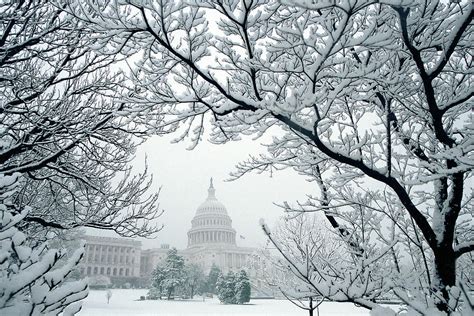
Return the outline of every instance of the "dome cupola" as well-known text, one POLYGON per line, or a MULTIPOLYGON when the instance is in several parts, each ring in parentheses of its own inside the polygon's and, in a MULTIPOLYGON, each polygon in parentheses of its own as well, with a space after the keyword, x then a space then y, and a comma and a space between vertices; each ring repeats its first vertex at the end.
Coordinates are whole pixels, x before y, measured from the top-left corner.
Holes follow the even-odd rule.
POLYGON ((225 206, 217 200, 212 178, 211 178, 208 190, 208 197, 197 209, 194 217, 191 222, 193 227, 188 232, 188 247, 193 247, 203 245, 217 244, 236 245, 235 238, 236 233, 232 226, 232 221, 228 214, 225 206))
POLYGON ((213 185, 213 181, 211 177, 210 184, 210 186, 208 190, 208 196, 206 200, 199 206, 196 212, 196 217, 197 215, 206 214, 222 214, 227 215, 227 211, 225 207, 222 203, 218 201, 215 195, 215 189, 213 185))

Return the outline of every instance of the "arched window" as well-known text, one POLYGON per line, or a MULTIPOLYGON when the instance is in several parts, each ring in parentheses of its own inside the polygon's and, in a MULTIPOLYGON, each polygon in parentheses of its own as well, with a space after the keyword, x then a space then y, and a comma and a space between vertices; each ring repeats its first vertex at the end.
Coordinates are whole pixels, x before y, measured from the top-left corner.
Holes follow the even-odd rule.
POLYGON ((111 269, 109 266, 107 269, 107 275, 110 275, 111 273, 111 269))
POLYGON ((103 275, 104 275, 104 267, 101 267, 100 270, 100 274, 103 275))
POLYGON ((113 268, 113 276, 116 276, 117 274, 117 268, 113 268))

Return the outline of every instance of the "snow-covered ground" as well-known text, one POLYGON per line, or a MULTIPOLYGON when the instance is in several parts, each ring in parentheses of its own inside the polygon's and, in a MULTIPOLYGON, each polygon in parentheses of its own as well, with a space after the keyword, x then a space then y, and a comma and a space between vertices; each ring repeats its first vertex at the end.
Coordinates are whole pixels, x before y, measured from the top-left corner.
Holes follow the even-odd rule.
MULTIPOLYGON (((282 300, 253 300, 249 303, 244 305, 228 305, 220 304, 217 299, 208 299, 204 302, 198 299, 194 300, 158 301, 138 301, 139 296, 146 294, 147 290, 127 290, 117 289, 112 291, 112 297, 109 304, 107 304, 106 291, 90 291, 88 298, 84 301, 82 310, 78 315, 83 316, 120 316, 124 315, 143 316, 167 316, 190 315, 210 315, 263 316, 267 315, 276 316, 301 316, 308 315, 308 312, 298 308, 288 301, 282 300)), ((370 315, 366 309, 358 308, 351 304, 345 303, 336 303, 324 302, 320 308, 320 316, 338 315, 345 316, 355 316, 370 315)))

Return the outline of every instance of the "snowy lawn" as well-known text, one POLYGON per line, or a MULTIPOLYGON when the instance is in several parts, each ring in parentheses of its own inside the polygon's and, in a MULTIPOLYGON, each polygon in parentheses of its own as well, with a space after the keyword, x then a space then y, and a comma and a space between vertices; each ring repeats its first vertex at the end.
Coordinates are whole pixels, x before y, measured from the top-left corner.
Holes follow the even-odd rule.
MULTIPOLYGON (((112 316, 131 315, 136 316, 153 315, 167 315, 171 316, 184 315, 234 315, 241 316, 245 315, 260 316, 268 315, 275 316, 298 316, 308 315, 308 312, 298 308, 289 302, 284 300, 251 300, 250 303, 243 305, 221 305, 217 299, 208 299, 204 302, 198 299, 194 300, 159 301, 137 301, 141 295, 146 295, 147 290, 132 290, 114 289, 112 293, 110 304, 107 304, 106 291, 90 291, 88 298, 84 301, 82 311, 78 314, 81 316, 112 316)), ((356 307, 352 304, 344 303, 336 303, 324 302, 320 308, 320 316, 335 315, 347 316, 364 315, 370 315, 366 309, 356 307)))

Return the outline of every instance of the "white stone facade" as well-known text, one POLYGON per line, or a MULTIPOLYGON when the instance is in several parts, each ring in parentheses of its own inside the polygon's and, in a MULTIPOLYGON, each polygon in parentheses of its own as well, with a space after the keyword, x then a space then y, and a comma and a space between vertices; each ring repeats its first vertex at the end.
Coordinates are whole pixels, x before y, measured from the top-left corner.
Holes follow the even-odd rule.
POLYGON ((95 276, 119 277, 128 278, 140 276, 140 264, 141 242, 129 239, 92 236, 85 236, 86 243, 85 254, 80 268, 83 275, 94 277, 95 276))

